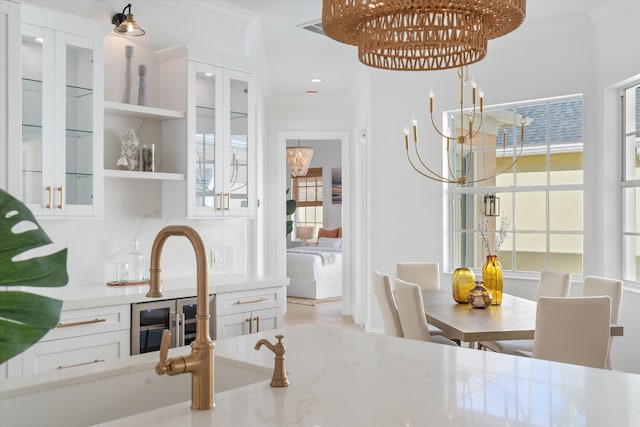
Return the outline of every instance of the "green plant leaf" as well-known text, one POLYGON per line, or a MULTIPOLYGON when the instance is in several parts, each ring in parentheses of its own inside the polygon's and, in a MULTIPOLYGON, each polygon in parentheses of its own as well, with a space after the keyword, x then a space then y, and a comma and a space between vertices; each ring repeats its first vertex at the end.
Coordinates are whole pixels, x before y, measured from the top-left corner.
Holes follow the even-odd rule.
POLYGON ((290 199, 288 201, 287 199, 286 209, 286 213, 287 215, 291 215, 295 212, 297 205, 296 200, 290 199))
POLYGON ((62 301, 39 295, 24 292, 6 291, 0 294, 0 363, 1 363, 22 352, 42 338, 48 331, 56 326, 59 320, 59 316, 62 306, 62 301))
MULTIPOLYGON (((64 286, 68 282, 66 249, 43 256, 30 256, 27 251, 51 244, 51 240, 39 225, 31 211, 21 202, 0 189, 0 286, 22 286, 53 287, 64 286)), ((20 291, 1 291, 0 296, 0 363, 20 353, 35 343, 58 323, 62 302, 52 298, 20 291)))
POLYGON ((287 220, 286 225, 286 233, 287 235, 291 233, 293 230, 293 221, 291 220, 287 220))

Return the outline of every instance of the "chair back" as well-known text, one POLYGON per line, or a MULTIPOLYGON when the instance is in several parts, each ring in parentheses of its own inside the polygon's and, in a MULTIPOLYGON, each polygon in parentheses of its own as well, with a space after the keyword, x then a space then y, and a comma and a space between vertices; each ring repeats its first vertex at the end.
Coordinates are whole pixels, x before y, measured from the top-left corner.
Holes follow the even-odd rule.
POLYGON ((439 266, 438 262, 398 262, 396 265, 396 278, 400 279, 406 282, 417 284, 423 289, 440 289, 440 281, 439 266))
POLYGON ((403 333, 394 296, 390 278, 388 275, 375 271, 373 274, 373 287, 383 317, 385 334, 390 336, 403 337, 403 333))
POLYGON ((535 297, 536 301, 540 296, 557 297, 566 297, 569 295, 571 283, 571 274, 567 273, 545 270, 540 273, 540 279, 535 297))
POLYGON ((532 352, 532 356, 536 358, 599 368, 605 368, 609 346, 611 307, 611 300, 609 296, 593 296, 591 297, 540 297, 537 302, 536 323, 532 352))
POLYGON ((426 341, 431 341, 431 336, 427 326, 423 302, 421 287, 416 284, 410 283, 400 279, 395 279, 395 293, 400 321, 405 338, 426 341))
POLYGON ((589 296, 608 295, 611 299, 611 323, 615 324, 619 324, 622 303, 623 285, 621 280, 611 279, 594 276, 585 276, 584 281, 583 296, 589 296))

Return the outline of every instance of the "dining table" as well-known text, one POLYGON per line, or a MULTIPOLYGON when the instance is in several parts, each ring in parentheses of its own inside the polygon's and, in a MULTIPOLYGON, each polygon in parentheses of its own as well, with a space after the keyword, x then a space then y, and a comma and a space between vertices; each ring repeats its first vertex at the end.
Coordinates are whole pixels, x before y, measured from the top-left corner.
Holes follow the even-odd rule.
MULTIPOLYGON (((485 309, 473 308, 468 304, 458 303, 454 300, 450 290, 442 289, 422 290, 423 300, 427 322, 442 330, 445 336, 451 339, 467 343, 472 349, 479 341, 534 339, 537 302, 509 294, 503 293, 501 305, 491 305, 485 309)), ((623 327, 620 325, 611 324, 611 336, 623 336, 623 327)))

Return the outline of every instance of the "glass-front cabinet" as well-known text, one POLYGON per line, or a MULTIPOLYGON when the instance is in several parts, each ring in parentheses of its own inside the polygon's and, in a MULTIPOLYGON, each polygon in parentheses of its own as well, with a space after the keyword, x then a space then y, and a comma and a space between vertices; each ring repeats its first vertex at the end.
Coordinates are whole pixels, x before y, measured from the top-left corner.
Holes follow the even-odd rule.
POLYGON ((101 170, 102 148, 102 131, 103 67, 102 40, 83 37, 44 27, 22 23, 21 63, 21 121, 20 176, 10 177, 10 187, 37 216, 61 215, 88 216, 101 214, 102 186, 102 177, 95 172, 101 170))
POLYGON ((250 74, 222 68, 189 60, 188 67, 189 82, 188 123, 188 138, 189 136, 187 183, 187 216, 252 216, 255 206, 254 172, 252 165, 254 146, 254 121, 253 82, 250 74))

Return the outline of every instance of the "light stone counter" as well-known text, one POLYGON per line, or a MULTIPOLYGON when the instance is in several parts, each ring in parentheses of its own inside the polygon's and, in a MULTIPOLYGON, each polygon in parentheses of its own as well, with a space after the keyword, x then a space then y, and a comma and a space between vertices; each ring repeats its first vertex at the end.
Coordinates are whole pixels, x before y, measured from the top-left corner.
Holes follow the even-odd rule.
POLYGON ((514 426, 565 425, 625 426, 640 425, 640 376, 624 373, 511 356, 485 351, 434 344, 315 325, 301 325, 280 330, 222 340, 216 343, 216 354, 250 364, 273 367, 273 354, 266 349, 255 351, 254 346, 258 339, 266 338, 273 342, 277 333, 285 335, 287 369, 291 385, 287 388, 271 388, 266 380, 218 393, 215 397, 216 408, 210 411, 192 411, 188 401, 109 422, 105 426, 255 426, 427 426, 504 425, 514 426))
MULTIPOLYGON (((10 290, 21 290, 55 298, 63 301, 63 310, 78 309, 123 304, 153 301, 145 296, 149 289, 149 285, 109 286, 104 283, 98 283, 80 286, 76 285, 52 288, 26 287, 13 288, 10 290)), ((209 293, 214 294, 235 291, 285 286, 289 284, 289 279, 285 277, 274 277, 229 273, 209 274, 209 293)), ((191 277, 163 278, 161 286, 164 296, 156 299, 170 299, 196 296, 196 276, 191 277)))

